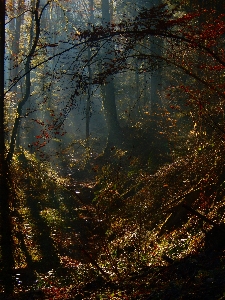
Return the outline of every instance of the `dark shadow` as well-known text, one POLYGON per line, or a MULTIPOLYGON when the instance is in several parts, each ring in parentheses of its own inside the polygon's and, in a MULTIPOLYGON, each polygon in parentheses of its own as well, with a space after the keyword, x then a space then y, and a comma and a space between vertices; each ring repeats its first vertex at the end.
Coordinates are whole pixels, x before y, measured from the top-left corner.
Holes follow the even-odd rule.
POLYGON ((33 224, 35 228, 34 238, 36 242, 39 247, 42 258, 38 263, 35 263, 35 269, 42 272, 46 272, 52 269, 54 269, 60 266, 59 256, 58 258, 57 252, 54 246, 54 243, 51 237, 51 228, 47 225, 45 221, 42 217, 40 213, 41 211, 40 202, 38 202, 36 198, 32 198, 32 196, 30 196, 27 200, 27 206, 29 209, 33 224))
POLYGON ((32 257, 29 252, 26 245, 24 235, 22 231, 23 218, 19 214, 15 208, 13 214, 16 218, 16 222, 19 230, 15 233, 15 236, 18 240, 20 247, 20 248, 24 255, 27 266, 26 268, 16 268, 13 272, 13 281, 15 286, 20 285, 24 287, 29 287, 33 286, 36 281, 37 277, 34 268, 32 257))
POLYGON ((44 292, 40 291, 42 290, 38 290, 36 291, 29 291, 17 293, 16 295, 7 296, 3 293, 0 293, 0 300, 45 300, 46 298, 44 292))
POLYGON ((10 205, 10 201, 9 178, 8 178, 9 171, 2 175, 1 181, 1 185, 0 212, 0 225, 1 247, 1 270, 0 277, 1 283, 4 287, 5 294, 10 295, 13 291, 13 272, 14 266, 13 249, 12 230, 11 226, 10 205))

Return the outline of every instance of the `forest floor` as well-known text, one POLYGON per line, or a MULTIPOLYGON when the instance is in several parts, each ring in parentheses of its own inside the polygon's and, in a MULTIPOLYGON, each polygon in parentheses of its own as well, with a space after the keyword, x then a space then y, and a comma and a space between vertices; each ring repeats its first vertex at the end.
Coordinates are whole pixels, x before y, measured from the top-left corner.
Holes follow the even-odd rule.
MULTIPOLYGON (((208 300, 225 299, 225 257, 223 252, 209 251, 204 251, 194 255, 190 256, 177 261, 168 262, 162 266, 147 266, 129 274, 121 280, 113 281, 109 281, 105 279, 100 275, 90 281, 82 282, 78 285, 73 285, 72 279, 69 285, 59 286, 57 276, 70 276, 73 271, 67 269, 56 270, 55 276, 45 276, 50 286, 41 288, 37 286, 35 282, 31 285, 32 280, 24 285, 20 287, 20 292, 8 297, 3 292, 0 296, 0 299, 8 300, 19 299, 23 300, 41 299, 46 300, 57 299, 61 300, 66 299, 129 299, 151 300, 158 299, 160 300, 177 299, 201 299, 208 300)), ((29 276, 29 270, 26 270, 24 276, 29 276)))
MULTIPOLYGON (((224 229, 215 233, 206 246, 193 247, 194 251, 188 253, 187 248, 178 247, 178 255, 163 254, 158 247, 154 251, 154 245, 145 251, 146 259, 142 262, 139 256, 139 247, 124 243, 124 235, 126 240, 126 229, 121 236, 120 231, 124 224, 130 222, 126 228, 132 232, 138 232, 136 227, 127 218, 127 208, 132 215, 138 208, 145 207, 147 216, 154 205, 148 199, 149 209, 144 206, 143 199, 147 198, 152 184, 156 194, 160 197, 156 183, 160 185, 163 196, 168 186, 170 177, 174 180, 173 168, 168 168, 171 173, 159 174, 152 183, 148 179, 155 177, 150 174, 145 181, 144 175, 140 174, 140 162, 133 156, 112 149, 112 160, 108 160, 103 156, 93 160, 82 170, 76 169, 69 180, 61 178, 54 171, 44 164, 40 166, 39 162, 24 156, 18 160, 14 182, 15 186, 19 186, 16 197, 18 201, 13 204, 12 215, 12 233, 14 242, 13 249, 16 265, 12 275, 14 290, 7 297, 2 286, 0 294, 0 299, 7 300, 65 300, 99 299, 156 300, 197 299, 210 300, 225 299, 225 258, 224 229), (105 228, 101 218, 106 212, 99 210, 98 203, 94 202, 97 194, 100 205, 105 206, 113 215, 105 228), (126 179, 130 186, 128 191, 124 193, 124 199, 118 198, 119 190, 127 190, 126 179), (122 243, 115 252, 111 242, 115 240, 122 243), (140 203, 131 199, 141 191, 140 203), (142 183, 134 183, 140 176, 144 178, 142 183), (106 235, 109 230, 115 229, 114 233, 106 235), (165 174, 169 174, 166 181, 162 180, 165 174), (126 170, 121 171, 124 164, 128 165, 126 170), (148 259, 158 255, 158 259, 148 259), (123 211, 120 209, 125 202, 123 211), (118 181, 118 174, 122 177, 118 181), (135 261, 137 257, 141 263, 135 261)), ((183 237, 176 232, 171 232, 168 238, 172 244, 183 237)), ((180 173, 184 168, 184 178, 186 179, 186 166, 177 164, 180 179, 180 173)), ((200 229, 198 222, 194 219, 195 233, 200 229)), ((5 274, 0 272, 0 286, 4 279, 5 274)), ((147 228, 142 235, 152 230, 147 228)), ((186 227, 181 227, 185 235, 186 227)), ((221 193, 219 201, 225 196, 221 193)), ((156 206, 161 205, 157 199, 156 206)), ((197 163, 201 159, 199 154, 197 163)), ((176 185, 179 180, 176 176, 176 185)), ((194 160, 190 159, 192 166, 194 160)), ((147 236, 142 239, 149 240, 147 236)), ((165 165, 163 160, 160 165, 165 165)))

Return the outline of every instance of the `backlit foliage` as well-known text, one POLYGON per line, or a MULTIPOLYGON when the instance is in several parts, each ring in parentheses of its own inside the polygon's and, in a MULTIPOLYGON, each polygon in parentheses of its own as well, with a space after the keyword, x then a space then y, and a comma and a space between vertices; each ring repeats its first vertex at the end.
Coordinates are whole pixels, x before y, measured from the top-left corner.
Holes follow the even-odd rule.
MULTIPOLYGON (((185 6, 193 1, 156 1, 150 9, 144 2, 110 3, 104 0, 84 3, 69 1, 29 1, 7 1, 6 60, 5 133, 10 192, 9 198, 12 242, 12 252, 15 264, 12 273, 13 289, 9 299, 127 299, 178 299, 192 296, 216 293, 219 300, 223 294, 224 261, 225 175, 224 78, 225 58, 223 49, 225 28, 224 15, 214 11, 211 2, 209 7, 193 6, 191 11, 185 6), (110 19, 109 25, 102 22, 103 18, 110 19), (208 287, 207 283, 215 282, 215 286, 208 287), (110 4, 106 15, 104 6, 110 4), (20 36, 15 34, 19 26, 20 36)), ((4 274, 0 274, 1 293, 4 297, 4 274)))

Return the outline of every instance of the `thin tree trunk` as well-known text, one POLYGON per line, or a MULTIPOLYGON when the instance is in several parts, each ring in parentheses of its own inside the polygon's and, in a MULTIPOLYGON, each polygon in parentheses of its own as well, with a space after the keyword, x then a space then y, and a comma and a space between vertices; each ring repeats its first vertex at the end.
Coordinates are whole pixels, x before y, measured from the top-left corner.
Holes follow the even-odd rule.
MULTIPOLYGON (((20 35, 21 27, 23 21, 24 15, 22 14, 21 16, 17 17, 15 21, 17 23, 13 25, 14 29, 14 33, 13 31, 14 37, 12 43, 13 62, 12 66, 11 75, 11 79, 14 80, 18 74, 19 68, 18 64, 19 46, 20 35)), ((19 0, 18 3, 18 14, 22 13, 22 10, 24 6, 24 0, 19 0)), ((17 92, 17 85, 18 87, 17 83, 12 89, 12 91, 17 92)))
MULTIPOLYGON (((121 138, 122 134, 121 133, 121 129, 118 121, 116 104, 115 95, 115 90, 113 76, 109 75, 107 79, 107 83, 105 83, 104 90, 103 104, 105 112, 106 119, 108 130, 108 148, 120 144, 122 139, 121 138)), ((110 11, 109 0, 102 0, 102 21, 103 27, 106 27, 110 25, 110 11)), ((105 61, 110 62, 112 61, 113 57, 112 48, 113 50, 113 44, 112 42, 108 42, 108 46, 107 43, 104 48, 104 50, 103 57, 105 61)))
MULTIPOLYGON (((88 60, 89 62, 88 67, 89 81, 88 92, 88 96, 86 106, 86 135, 87 147, 89 148, 90 144, 89 146, 90 127, 90 122, 91 104, 91 89, 92 75, 92 71, 90 63, 91 63, 91 49, 89 46, 88 51, 88 60)), ((90 0, 89 3, 90 14, 89 23, 89 30, 90 30, 94 20, 93 9, 93 4, 94 6, 93 0, 90 0)))
MULTIPOLYGON (((162 70, 160 66, 160 62, 157 62, 156 68, 151 76, 151 88, 150 92, 151 106, 151 114, 156 117, 159 112, 159 109, 162 105, 160 96, 162 89, 162 73, 161 75, 162 70)), ((155 37, 151 37, 151 53, 156 56, 161 57, 162 55, 162 42, 159 38, 155 37)))
POLYGON ((135 66, 135 77, 136 93, 136 104, 135 102, 136 107, 135 112, 135 119, 138 120, 140 116, 140 109, 141 105, 140 100, 141 102, 140 84, 139 67, 138 62, 136 61, 134 62, 135 66))
MULTIPOLYGON (((88 92, 88 96, 86 104, 86 136, 87 146, 89 149, 89 145, 90 127, 90 121, 91 103, 91 84, 92 72, 90 64, 89 63, 88 68, 89 81, 88 92)), ((91 51, 89 47, 88 49, 88 58, 89 62, 91 58, 91 51)))
POLYGON ((25 75, 26 73, 25 80, 25 94, 22 100, 19 102, 17 110, 17 116, 15 120, 12 132, 11 138, 10 145, 7 157, 7 161, 10 165, 15 150, 16 144, 16 140, 20 124, 23 107, 29 98, 30 96, 31 85, 30 74, 30 66, 31 60, 35 52, 39 38, 40 32, 40 25, 39 10, 40 0, 36 0, 36 6, 33 13, 35 18, 35 35, 33 44, 29 53, 26 60, 25 67, 25 75))

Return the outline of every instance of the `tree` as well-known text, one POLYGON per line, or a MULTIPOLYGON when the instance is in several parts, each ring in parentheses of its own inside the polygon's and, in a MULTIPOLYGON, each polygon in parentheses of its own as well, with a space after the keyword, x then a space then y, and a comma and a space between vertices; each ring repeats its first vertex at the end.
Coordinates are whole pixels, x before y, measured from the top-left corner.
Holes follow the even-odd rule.
MULTIPOLYGON (((30 37, 32 45, 30 50, 26 58, 26 61, 24 69, 25 81, 25 92, 23 98, 19 102, 17 109, 17 115, 15 119, 12 131, 9 149, 7 156, 7 160, 10 165, 13 156, 16 144, 16 140, 23 110, 23 108, 30 96, 31 88, 31 77, 30 73, 31 67, 31 61, 33 57, 39 40, 40 30, 40 20, 44 9, 39 13, 40 0, 37 0, 34 9, 32 13, 34 15, 35 29, 35 35, 32 43, 32 39, 33 38, 32 33, 30 37)), ((45 8, 47 5, 43 7, 45 8)), ((14 83, 13 86, 15 85, 14 83)))
MULTIPOLYGON (((114 84, 113 75, 109 74, 107 75, 103 88, 103 103, 105 111, 106 118, 108 130, 108 147, 110 148, 113 146, 120 144, 121 140, 121 129, 118 121, 117 114, 117 110, 115 98, 115 88, 114 84)), ((104 71, 104 66, 108 67, 109 64, 113 61, 114 49, 114 45, 111 40, 108 40, 103 47, 102 59, 103 61, 103 73, 104 71)), ((102 6, 102 20, 103 28, 107 28, 111 24, 110 9, 109 0, 102 0, 101 4, 102 6)))
MULTIPOLYGON (((19 72, 19 54, 20 40, 21 26, 23 25, 24 17, 24 6, 25 8, 24 0, 18 0, 16 4, 16 1, 12 1, 12 4, 8 3, 8 15, 9 19, 11 17, 10 10, 14 10, 12 12, 12 17, 10 21, 9 27, 10 41, 10 47, 11 51, 10 56, 10 78, 16 78, 19 72), (17 15, 16 19, 13 15, 17 15)), ((13 86, 12 91, 17 92, 17 84, 13 86)), ((22 94, 22 90, 21 89, 20 94, 22 94)))
MULTIPOLYGON (((91 93, 92 89, 91 87, 92 75, 92 71, 90 63, 89 62, 88 67, 88 73, 89 81, 88 90, 88 94, 86 106, 86 131, 87 147, 89 147, 90 128, 90 123, 91 105, 91 93)), ((93 13, 94 9, 94 4, 93 0, 90 0, 89 3, 89 9, 90 13, 88 25, 89 29, 91 29, 91 23, 93 26, 94 22, 94 17, 93 13)), ((88 61, 90 62, 91 60, 91 49, 92 48, 88 47, 88 61)))
POLYGON ((1 37, 0 48, 0 74, 1 74, 0 79, 0 94, 1 98, 0 113, 0 147, 1 163, 1 167, 3 164, 5 152, 5 148, 4 131, 4 77, 4 65, 5 45, 5 1, 2 0, 0 3, 1 5, 0 14, 1 20, 0 18, 0 23, 1 27, 0 28, 1 32, 0 39, 1 37))
POLYGON ((5 42, 5 1, 1 0, 0 3, 0 188, 1 192, 0 207, 0 216, 1 220, 0 224, 1 242, 1 251, 2 255, 1 259, 2 269, 2 278, 4 285, 6 293, 11 293, 13 289, 12 275, 12 271, 14 264, 12 249, 12 235, 11 231, 10 208, 9 209, 10 201, 10 171, 9 166, 6 160, 5 130, 5 121, 4 88, 5 83, 4 68, 5 42))

